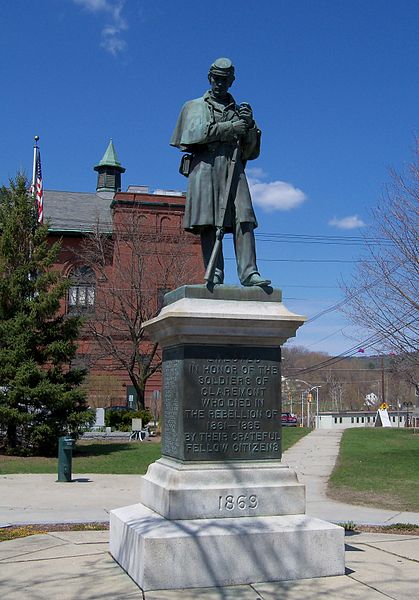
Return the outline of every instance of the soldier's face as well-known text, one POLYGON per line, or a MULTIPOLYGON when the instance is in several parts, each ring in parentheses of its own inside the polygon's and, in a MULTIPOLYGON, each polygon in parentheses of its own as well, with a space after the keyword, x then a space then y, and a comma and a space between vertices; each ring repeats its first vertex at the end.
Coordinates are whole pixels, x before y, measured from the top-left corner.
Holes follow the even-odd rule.
POLYGON ((231 84, 230 80, 228 77, 217 75, 211 74, 209 78, 210 83, 213 96, 216 98, 223 99, 226 97, 228 90, 231 84))

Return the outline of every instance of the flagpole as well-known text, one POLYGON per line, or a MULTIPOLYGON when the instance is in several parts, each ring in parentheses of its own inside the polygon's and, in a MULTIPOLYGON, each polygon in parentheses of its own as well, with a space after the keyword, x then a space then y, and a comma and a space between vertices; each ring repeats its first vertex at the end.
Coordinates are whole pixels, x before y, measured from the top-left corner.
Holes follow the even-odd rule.
POLYGON ((39 141, 39 137, 40 136, 36 135, 34 136, 35 144, 33 148, 33 164, 32 185, 32 197, 35 198, 36 192, 36 164, 38 148, 37 143, 39 141))
MULTIPOLYGON (((35 142, 33 149, 33 162, 32 183, 31 187, 32 193, 32 210, 35 210, 34 202, 36 195, 36 170, 37 156, 38 148, 37 143, 39 140, 39 136, 35 134, 34 138, 35 142)), ((32 238, 30 238, 29 245, 29 259, 32 259, 32 249, 33 243, 32 238)), ((34 278, 32 273, 29 271, 28 276, 29 282, 34 278)), ((33 223, 32 234, 34 233, 34 225, 33 223)), ((38 211, 36 206, 36 216, 38 211)))

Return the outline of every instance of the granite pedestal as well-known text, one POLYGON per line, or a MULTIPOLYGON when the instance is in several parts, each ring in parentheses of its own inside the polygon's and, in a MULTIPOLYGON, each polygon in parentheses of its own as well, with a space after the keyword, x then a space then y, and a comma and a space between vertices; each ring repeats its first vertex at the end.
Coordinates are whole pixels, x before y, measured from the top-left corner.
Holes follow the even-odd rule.
POLYGON ((165 304, 159 316, 145 324, 148 333, 163 348, 163 417, 162 458, 150 466, 139 487, 139 503, 111 511, 110 553, 143 590, 215 586, 344 574, 344 533, 343 528, 305 516, 305 489, 291 469, 281 464, 281 394, 280 347, 304 321, 303 317, 290 313, 283 304, 280 290, 219 286, 210 291, 204 286, 185 286, 166 295, 165 304))

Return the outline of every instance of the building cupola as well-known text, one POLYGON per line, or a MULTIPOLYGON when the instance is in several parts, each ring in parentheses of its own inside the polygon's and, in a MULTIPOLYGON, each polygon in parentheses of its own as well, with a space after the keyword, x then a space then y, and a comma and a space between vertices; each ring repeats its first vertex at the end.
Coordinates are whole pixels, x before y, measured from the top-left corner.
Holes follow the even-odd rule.
POLYGON ((98 177, 96 191, 99 192, 114 192, 121 191, 121 173, 125 173, 125 168, 123 168, 117 156, 115 148, 111 139, 104 155, 99 164, 94 167, 94 170, 98 172, 98 177))

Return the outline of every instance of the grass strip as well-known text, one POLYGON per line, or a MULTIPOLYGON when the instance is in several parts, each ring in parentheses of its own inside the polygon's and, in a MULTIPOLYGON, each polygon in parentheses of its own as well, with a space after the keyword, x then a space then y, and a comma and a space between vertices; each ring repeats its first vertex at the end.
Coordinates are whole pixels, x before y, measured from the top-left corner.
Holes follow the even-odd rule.
POLYGON ((93 522, 91 523, 63 524, 52 524, 38 525, 36 524, 11 526, 0 528, 0 542, 39 534, 43 534, 56 531, 100 531, 109 529, 109 522, 93 522))
MULTIPOLYGON (((63 531, 104 531, 109 530, 109 522, 97 522, 95 523, 61 524, 10 526, 11 527, 0 528, 0 542, 40 534, 63 531)), ((419 536, 419 526, 414 524, 397 523, 392 525, 383 526, 373 525, 358 525, 351 523, 348 528, 346 523, 337 523, 343 527, 348 535, 359 533, 378 533, 419 536)))
POLYGON ((374 525, 356 525, 354 530, 355 532, 376 533, 382 533, 404 535, 412 535, 419 536, 419 526, 415 524, 405 523, 394 523, 396 524, 382 526, 374 525))
POLYGON ((359 533, 379 533, 403 535, 409 535, 419 536, 419 525, 408 523, 396 523, 388 525, 358 525, 352 521, 348 521, 346 522, 340 522, 336 524, 345 529, 345 534, 348 535, 359 533))

